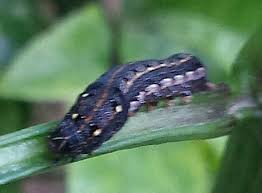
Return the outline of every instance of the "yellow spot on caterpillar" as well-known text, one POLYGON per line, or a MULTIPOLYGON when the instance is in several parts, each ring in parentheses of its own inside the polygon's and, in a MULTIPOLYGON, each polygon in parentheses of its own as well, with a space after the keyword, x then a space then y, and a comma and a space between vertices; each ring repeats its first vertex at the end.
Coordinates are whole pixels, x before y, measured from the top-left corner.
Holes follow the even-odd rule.
POLYGON ((118 113, 122 112, 123 110, 122 106, 120 105, 119 105, 115 107, 115 111, 118 113))
POLYGON ((72 119, 76 119, 79 115, 80 114, 75 113, 73 114, 72 115, 72 119))
POLYGON ((102 133, 102 129, 97 129, 93 132, 93 136, 98 136, 102 133))

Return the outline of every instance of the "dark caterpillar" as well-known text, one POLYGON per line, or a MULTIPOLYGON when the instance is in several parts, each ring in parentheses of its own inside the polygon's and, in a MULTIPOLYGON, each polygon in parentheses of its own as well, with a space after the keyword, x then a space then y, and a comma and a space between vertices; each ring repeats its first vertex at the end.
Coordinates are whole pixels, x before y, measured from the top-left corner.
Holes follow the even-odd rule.
POLYGON ((51 148, 55 153, 63 155, 75 156, 79 154, 89 154, 103 143, 112 137, 125 123, 128 117, 138 111, 143 104, 148 104, 155 103, 162 99, 183 96, 190 96, 195 92, 208 90, 210 87, 207 81, 205 68, 202 64, 196 57, 189 54, 180 53, 162 60, 148 60, 135 62, 124 65, 117 66, 104 74, 93 83, 87 87, 85 91, 80 95, 75 103, 55 130, 51 134, 49 143, 51 148))

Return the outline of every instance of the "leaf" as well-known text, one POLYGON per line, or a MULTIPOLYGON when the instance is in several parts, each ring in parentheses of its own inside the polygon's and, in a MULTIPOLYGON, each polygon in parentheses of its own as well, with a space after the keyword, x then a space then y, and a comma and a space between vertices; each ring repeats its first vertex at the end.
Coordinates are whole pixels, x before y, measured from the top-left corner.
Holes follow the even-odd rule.
POLYGON ((233 66, 232 79, 234 81, 236 90, 240 91, 241 94, 248 95, 254 102, 254 106, 257 106, 257 109, 244 112, 237 116, 236 125, 235 129, 233 131, 228 143, 226 152, 223 160, 221 170, 214 188, 214 193, 254 193, 261 192, 262 176, 262 158, 261 153, 262 147, 261 138, 262 134, 261 130, 262 124, 262 115, 261 100, 262 92, 261 88, 262 78, 262 72, 261 63, 262 59, 261 55, 262 43, 262 28, 260 27, 257 32, 253 35, 240 52, 233 66))
MULTIPOLYGON (((181 106, 177 106, 167 109, 158 109, 154 111, 146 113, 139 113, 134 117, 130 118, 123 128, 110 140, 105 143, 99 148, 93 152, 92 156, 96 156, 107 153, 141 146, 157 144, 176 141, 211 138, 225 135, 232 130, 232 115, 228 115, 228 106, 231 100, 230 98, 225 98, 220 96, 216 97, 208 95, 202 99, 197 97, 193 103, 181 106)), ((49 151, 47 147, 47 136, 51 129, 55 127, 56 123, 49 123, 47 124, 39 125, 26 129, 6 135, 0 137, 0 184, 6 183, 13 180, 32 175, 36 173, 45 171, 49 168, 68 163, 71 161, 65 158, 55 163, 53 156, 49 151)), ((78 156, 77 160, 86 158, 91 156, 78 156)))
POLYGON ((147 58, 164 58, 174 53, 181 52, 189 52, 199 57, 208 68, 209 72, 209 76, 212 81, 219 82, 227 82, 231 66, 230 66, 244 42, 246 38, 246 36, 225 27, 221 29, 221 28, 218 24, 214 23, 207 18, 202 17, 198 15, 189 15, 177 13, 167 13, 164 15, 152 15, 152 21, 149 23, 127 23, 124 25, 123 40, 122 48, 125 61, 147 58))
POLYGON ((209 77, 212 81, 221 82, 221 81, 230 83, 229 73, 231 72, 231 66, 237 55, 244 43, 260 22, 262 16, 261 13, 262 4, 260 1, 252 0, 253 3, 246 3, 240 0, 230 1, 222 0, 218 5, 216 1, 211 1, 207 2, 203 0, 196 3, 193 1, 173 1, 169 0, 151 1, 136 1, 124 1, 124 9, 123 13, 125 17, 123 21, 123 31, 122 50, 124 61, 134 60, 148 58, 164 58, 174 53, 181 52, 190 52, 200 57, 204 64, 208 66, 209 73, 209 77))
POLYGON ((262 48, 262 27, 258 28, 258 29, 252 36, 240 52, 233 66, 232 76, 231 80, 234 89, 246 94, 250 94, 254 96, 256 95, 257 99, 258 101, 259 99, 262 95, 261 85, 262 81, 261 76, 262 78, 262 68, 261 64, 262 60, 261 52, 262 48))
MULTIPOLYGON (((67 181, 67 191, 73 193, 81 191, 83 193, 93 192, 100 193, 123 192, 127 193, 138 192, 148 193, 157 192, 174 192, 185 193, 189 192, 200 193, 208 192, 211 186, 214 175, 213 171, 206 169, 210 163, 205 159, 206 155, 206 152, 202 151, 202 148, 209 148, 209 146, 206 142, 203 141, 199 142, 186 142, 167 144, 159 146, 146 147, 133 150, 117 152, 113 154, 103 156, 73 164, 66 168, 68 176, 67 181)), ((215 155, 209 157, 209 159, 215 159, 215 155)))
POLYGON ((46 24, 43 18, 43 15, 41 15, 40 6, 37 6, 37 2, 25 0, 15 1, 17 0, 8 1, 10 0, 1 0, 0 3, 0 79, 4 73, 9 66, 10 61, 17 52, 25 43, 27 40, 32 38, 35 33, 37 33, 44 28, 45 24, 46 24))
POLYGON ((221 26, 233 27, 236 31, 247 32, 253 32, 257 28, 257 24, 260 20, 262 16, 261 10, 262 6, 262 2, 258 0, 252 0, 248 2, 245 2, 241 0, 236 0, 232 1, 222 0, 218 4, 216 0, 204 1, 206 0, 199 0, 197 3, 193 0, 182 1, 164 0, 155 1, 147 0, 142 1, 136 0, 130 1, 126 0, 124 3, 124 13, 127 17, 126 19, 132 20, 135 19, 140 23, 143 18, 149 22, 154 19, 151 17, 157 14, 165 15, 168 12, 179 13, 183 12, 184 15, 200 15, 213 21, 221 26), (147 18, 150 19, 150 20, 145 19, 147 18))
POLYGON ((92 81, 105 71, 107 67, 107 59, 108 41, 109 37, 101 11, 96 5, 86 7, 70 16, 66 19, 36 38, 15 58, 9 72, 5 76, 2 81, 0 94, 6 97, 20 98, 26 100, 70 100, 92 81))
POLYGON ((0 99, 0 115, 1 113, 0 122, 0 135, 6 134, 6 133, 17 130, 17 129, 25 126, 28 115, 28 107, 26 103, 16 101, 0 99))

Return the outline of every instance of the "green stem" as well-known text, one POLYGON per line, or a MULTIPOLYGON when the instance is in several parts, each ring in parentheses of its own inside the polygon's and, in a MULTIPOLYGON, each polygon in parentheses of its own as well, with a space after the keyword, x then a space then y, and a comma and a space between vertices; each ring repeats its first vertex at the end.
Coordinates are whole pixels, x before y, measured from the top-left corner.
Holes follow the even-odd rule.
POLYGON ((261 152, 262 148, 262 143, 261 139, 262 135, 261 129, 262 125, 261 116, 260 118, 252 116, 239 121, 232 134, 229 140, 227 147, 226 153, 224 157, 219 175, 213 193, 256 193, 261 192, 262 188, 262 156, 261 152))

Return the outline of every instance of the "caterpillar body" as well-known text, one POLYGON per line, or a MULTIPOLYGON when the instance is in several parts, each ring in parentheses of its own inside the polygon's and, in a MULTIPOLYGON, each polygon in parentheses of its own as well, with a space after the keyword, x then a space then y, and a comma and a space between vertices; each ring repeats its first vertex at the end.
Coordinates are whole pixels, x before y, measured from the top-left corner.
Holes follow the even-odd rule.
POLYGON ((94 82, 87 87, 84 92, 79 95, 75 103, 54 131, 50 135, 49 144, 52 151, 58 154, 73 156, 81 154, 90 154, 104 142, 111 138, 115 133, 121 129, 129 117, 135 113, 145 104, 150 104, 155 103, 163 99, 168 99, 176 97, 181 97, 190 96, 196 92, 205 91, 209 89, 205 67, 198 58, 190 54, 180 53, 171 56, 165 59, 157 60, 149 60, 139 61, 117 66, 105 73, 94 82))

